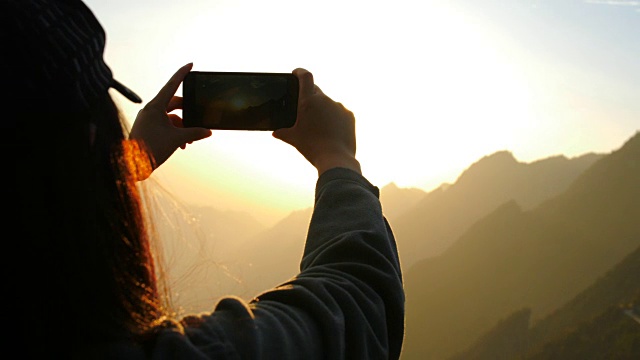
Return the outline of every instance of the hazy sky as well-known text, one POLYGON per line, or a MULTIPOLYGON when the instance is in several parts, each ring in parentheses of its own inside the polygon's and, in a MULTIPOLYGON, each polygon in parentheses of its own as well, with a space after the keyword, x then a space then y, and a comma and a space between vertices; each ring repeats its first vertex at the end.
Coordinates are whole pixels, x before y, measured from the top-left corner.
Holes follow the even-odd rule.
MULTIPOLYGON (((149 101, 179 66, 194 61, 194 70, 289 72, 298 66, 310 70, 323 91, 355 113, 358 139, 358 154, 365 176, 380 187, 392 182, 404 187, 417 187, 429 191, 444 182, 453 182, 466 167, 483 156, 501 150, 511 150, 517 159, 528 162, 558 154, 576 156, 589 152, 612 152, 640 128, 640 1, 554 0, 348 1, 323 1, 89 0, 87 2, 107 31, 106 59, 117 78, 149 101)), ((231 210, 248 210, 267 223, 282 217, 289 211, 312 206, 316 172, 293 148, 271 137, 271 133, 220 131, 208 139, 178 151, 155 175, 155 180, 186 201, 231 210)), ((119 95, 114 94, 129 119, 133 119, 141 106, 127 103, 119 95)))

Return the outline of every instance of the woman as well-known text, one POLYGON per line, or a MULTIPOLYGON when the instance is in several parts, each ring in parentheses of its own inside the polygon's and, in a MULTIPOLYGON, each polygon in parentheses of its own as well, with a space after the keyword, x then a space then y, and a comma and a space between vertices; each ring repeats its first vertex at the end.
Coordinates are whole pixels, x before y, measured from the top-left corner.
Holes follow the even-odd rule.
POLYGON ((404 329, 404 291, 394 236, 381 211, 378 189, 363 177, 356 156, 355 121, 352 113, 322 93, 307 70, 293 70, 300 82, 298 117, 295 126, 273 132, 273 136, 295 147, 318 171, 315 204, 298 276, 277 288, 266 291, 248 303, 231 295, 220 300, 211 313, 174 318, 156 278, 161 264, 156 264, 138 184, 180 148, 211 135, 208 129, 182 127, 180 117, 168 113, 181 107, 181 98, 174 95, 192 64, 182 66, 137 116, 129 134, 108 91, 111 87, 132 101, 140 101, 134 93, 115 80, 103 60, 105 35, 96 18, 80 0, 9 0, 2 3, 2 14, 10 14, 2 25, 6 55, 2 57, 5 89, 11 89, 5 114, 3 149, 7 155, 9 185, 4 187, 4 198, 13 206, 4 218, 6 228, 20 229, 14 240, 9 238, 7 254, 24 254, 20 262, 6 262, 8 308, 14 317, 11 341, 22 353, 20 357, 158 359, 314 359, 383 359, 399 357, 404 329))

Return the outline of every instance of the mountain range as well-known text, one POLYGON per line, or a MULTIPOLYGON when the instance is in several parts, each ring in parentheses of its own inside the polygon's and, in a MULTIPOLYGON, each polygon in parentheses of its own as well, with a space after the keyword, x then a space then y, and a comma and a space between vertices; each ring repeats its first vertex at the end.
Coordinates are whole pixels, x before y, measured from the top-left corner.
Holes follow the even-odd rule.
POLYGON ((500 151, 493 154, 483 157, 473 164, 460 175, 454 184, 444 184, 426 195, 414 206, 392 222, 401 254, 401 259, 405 268, 412 266, 418 260, 438 255, 447 248, 475 222, 509 200, 513 200, 524 210, 531 209, 546 200, 561 193, 587 168, 603 156, 592 153, 570 159, 564 156, 555 156, 529 163, 518 162, 509 151, 500 151))
POLYGON ((475 343, 449 360, 542 359, 633 359, 633 354, 640 355, 640 275, 640 246, 592 285, 575 296, 572 300, 531 326, 530 321, 531 309, 527 308, 514 312, 480 337, 475 343))
POLYGON ((526 211, 514 200, 508 201, 474 224, 439 256, 422 260, 405 270, 405 285, 407 300, 407 321, 405 341, 402 358, 407 359, 445 359, 466 348, 501 319, 523 308, 529 308, 534 321, 545 317, 591 285, 640 245, 640 135, 637 133, 619 149, 599 159, 575 179, 565 191, 526 211))
MULTIPOLYGON (((505 200, 514 198, 529 208, 563 190, 587 167, 603 155, 589 154, 571 159, 559 155, 528 164, 516 161, 509 152, 501 151, 492 155, 484 157, 469 167, 453 185, 444 184, 432 192, 428 193, 416 188, 400 188, 391 183, 381 188, 380 197, 384 213, 389 220, 397 240, 403 268, 408 268, 413 262, 435 255, 434 248, 445 248, 464 227, 493 210, 505 200), (437 240, 439 235, 447 240, 437 240), (463 213, 459 217, 452 215, 463 213), (466 201, 466 206, 461 205, 466 201)), ((230 267, 243 280, 238 289, 243 296, 250 298, 263 290, 279 284, 297 273, 303 247, 303 241, 310 218, 312 208, 294 212, 273 227, 239 244, 228 259, 233 259, 230 267), (267 257, 263 254, 278 254, 267 257)))
MULTIPOLYGON (((540 202, 567 187, 569 182, 577 177, 579 173, 603 155, 589 154, 572 159, 560 155, 527 164, 516 161, 509 152, 501 151, 484 157, 467 169, 453 185, 444 184, 435 191, 428 193, 416 188, 400 188, 391 183, 381 188, 380 197, 384 213, 389 220, 396 236, 403 267, 408 268, 413 261, 433 256, 433 246, 444 247, 468 223, 487 214, 506 199, 516 198, 528 207, 540 202), (469 204, 463 208, 464 216, 456 217, 452 213, 460 214, 458 210, 466 198, 469 204), (445 241, 434 240, 438 234, 449 239, 445 241)), ((244 240, 238 240, 236 236, 231 236, 235 244, 219 261, 230 275, 226 284, 217 283, 220 289, 249 299, 266 289, 273 287, 295 275, 302 255, 303 241, 311 217, 312 207, 292 213, 274 226, 244 240)), ((219 221, 215 224, 218 229, 225 229, 219 221)), ((232 231, 227 229, 224 233, 233 235, 232 231)), ((231 225, 235 226, 240 223, 236 221, 231 225)), ((205 303, 210 300, 204 296, 205 303)), ((205 215, 198 218, 206 219, 205 215)))

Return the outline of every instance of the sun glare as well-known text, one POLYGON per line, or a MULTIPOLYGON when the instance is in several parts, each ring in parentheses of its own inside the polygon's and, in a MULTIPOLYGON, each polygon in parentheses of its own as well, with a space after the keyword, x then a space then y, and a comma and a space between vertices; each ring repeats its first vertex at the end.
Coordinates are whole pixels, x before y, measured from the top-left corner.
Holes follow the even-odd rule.
MULTIPOLYGON (((561 63, 525 48, 509 32, 451 2, 424 1, 372 2, 339 1, 311 2, 280 1, 230 2, 221 1, 208 8, 183 7, 172 16, 174 27, 168 28, 146 25, 135 28, 135 40, 124 28, 121 42, 108 42, 109 63, 116 69, 119 80, 142 84, 142 88, 134 87, 147 102, 178 67, 189 61, 194 62, 194 71, 290 72, 298 66, 312 71, 317 85, 327 94, 355 113, 358 138, 358 156, 366 176, 379 187, 391 182, 404 187, 418 187, 428 191, 445 182, 453 182, 464 169, 481 157, 500 150, 511 150, 519 160, 530 161, 561 153, 572 156, 593 150, 594 139, 625 137, 626 127, 617 130, 613 124, 603 132, 601 117, 633 118, 618 104, 619 98, 603 99, 605 92, 594 87, 619 89, 621 84, 570 63, 561 63), (140 58, 121 55, 140 54, 140 58), (149 63, 148 58, 163 60, 149 63)), ((224 130, 197 144, 193 144, 163 166, 167 178, 200 177, 186 191, 190 199, 206 199, 205 192, 232 207, 251 203, 250 198, 261 200, 267 212, 283 212, 311 205, 315 175, 313 168, 296 152, 267 133, 254 134, 224 130)), ((160 8, 144 13, 148 22, 161 23, 166 15, 160 8)), ((139 107, 126 103, 127 118, 133 119, 139 107)))
POLYGON ((481 153, 509 147, 525 134, 531 120, 527 83, 509 61, 507 51, 480 25, 448 8, 436 8, 425 21, 429 26, 412 29, 421 32, 420 36, 405 37, 402 41, 414 40, 414 46, 405 43, 398 45, 404 52, 394 52, 388 56, 402 56, 407 59, 404 67, 390 70, 386 78, 377 79, 371 90, 363 89, 353 104, 359 119, 360 153, 372 176, 379 183, 395 182, 401 186, 416 186, 428 189, 434 188, 445 179, 453 180, 462 169, 459 164, 470 164, 481 153), (438 175, 427 169, 440 169, 438 175))
MULTIPOLYGON (((377 4, 365 8, 353 3, 344 4, 339 15, 329 6, 313 8, 314 16, 333 19, 333 26, 322 29, 308 29, 304 32, 288 31, 282 22, 269 22, 257 12, 248 13, 233 5, 210 12, 205 11, 178 28, 172 36, 180 41, 174 51, 179 54, 188 53, 194 62, 194 70, 211 71, 249 71, 288 72, 299 66, 306 67, 313 72, 317 84, 328 94, 354 112, 357 120, 358 155, 365 173, 373 182, 382 186, 390 182, 403 186, 421 187, 429 191, 447 179, 452 180, 462 170, 459 164, 468 164, 482 153, 510 146, 509 139, 516 141, 529 118, 526 85, 506 58, 505 50, 498 47, 482 27, 452 9, 428 3, 404 2, 393 9, 377 4), (229 34, 229 29, 234 29, 233 36, 217 36, 213 42, 209 34, 229 34), (350 14, 367 14, 356 21, 350 14), (256 38, 256 28, 261 28, 260 37, 256 38), (359 31, 350 31, 356 23, 359 31), (357 52, 360 57, 346 56, 357 52), (280 40, 285 32, 287 41, 280 40)), ((257 198, 291 208, 307 207, 311 202, 315 174, 302 157, 267 134, 252 134, 225 131, 216 133, 202 144, 190 145, 190 156, 179 156, 177 172, 189 170, 218 187, 226 188, 240 197, 257 198), (272 200, 266 193, 287 194, 272 200), (261 180, 259 185, 247 184, 256 178, 261 180)), ((305 22, 296 15, 296 7, 291 7, 290 13, 282 12, 277 15, 288 20, 290 28, 305 28, 305 22)), ((189 198, 204 199, 200 190, 189 198)))

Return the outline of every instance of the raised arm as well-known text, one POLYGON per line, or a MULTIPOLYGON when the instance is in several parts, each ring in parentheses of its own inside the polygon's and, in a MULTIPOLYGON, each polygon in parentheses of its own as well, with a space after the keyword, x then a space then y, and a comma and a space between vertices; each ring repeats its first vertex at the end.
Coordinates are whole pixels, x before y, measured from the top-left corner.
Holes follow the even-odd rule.
MULTIPOLYGON (((404 333, 404 294, 401 273, 394 236, 382 213, 378 189, 362 176, 360 165, 356 158, 355 116, 341 104, 333 101, 314 84, 313 75, 304 69, 297 69, 293 71, 300 81, 298 119, 294 127, 276 130, 273 136, 292 145, 317 169, 319 176, 316 186, 314 210, 309 228, 299 276, 277 289, 261 295, 251 305, 260 333, 262 353, 276 354, 284 358, 298 348, 310 349, 328 359, 394 359, 399 357, 404 333), (278 344, 279 349, 270 348, 271 344, 278 344)), ((303 352, 298 354, 302 358, 309 358, 309 354, 303 352)))
POLYGON ((168 328, 159 336, 155 353, 161 358, 189 354, 213 358, 281 359, 399 359, 404 335, 404 294, 400 267, 394 236, 382 213, 378 189, 362 176, 359 163, 356 159, 355 120, 351 112, 322 93, 313 83, 313 76, 307 70, 297 69, 293 72, 299 77, 301 86, 297 122, 292 128, 276 130, 273 135, 295 147, 318 171, 313 215, 309 227, 299 274, 277 288, 266 291, 247 304, 237 297, 227 297, 221 300, 212 313, 185 318, 182 322, 183 333, 168 328))

